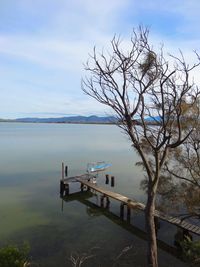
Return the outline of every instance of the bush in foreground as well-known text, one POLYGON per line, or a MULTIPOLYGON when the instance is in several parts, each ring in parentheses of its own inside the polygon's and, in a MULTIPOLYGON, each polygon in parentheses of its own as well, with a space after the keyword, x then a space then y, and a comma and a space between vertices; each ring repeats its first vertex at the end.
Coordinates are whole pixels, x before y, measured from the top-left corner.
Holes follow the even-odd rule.
POLYGON ((11 246, 11 245, 4 247, 0 248, 0 267, 23 267, 28 266, 28 262, 27 262, 29 250, 29 246, 27 244, 23 244, 21 247, 15 246, 11 246))

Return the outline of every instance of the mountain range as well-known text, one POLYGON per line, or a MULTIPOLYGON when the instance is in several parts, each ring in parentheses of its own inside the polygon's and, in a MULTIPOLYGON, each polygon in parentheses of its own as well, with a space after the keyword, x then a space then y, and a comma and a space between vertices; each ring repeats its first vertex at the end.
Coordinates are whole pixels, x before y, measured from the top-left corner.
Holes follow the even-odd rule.
POLYGON ((13 122, 40 123, 89 123, 87 124, 91 123, 98 124, 98 123, 109 124, 116 123, 117 121, 117 119, 113 116, 109 116, 101 117, 93 115, 91 116, 72 116, 68 117, 50 118, 29 118, 31 117, 23 118, 19 118, 10 120, 4 119, 0 119, 0 122, 13 122))
MULTIPOLYGON (((38 117, 31 118, 31 117, 12 119, 0 119, 0 122, 13 122, 32 123, 68 123, 87 124, 113 124, 120 123, 116 117, 112 116, 108 116, 100 117, 95 115, 89 116, 82 116, 78 115, 80 116, 72 116, 53 118, 36 118, 38 117)), ((157 116, 155 117, 149 117, 145 118, 146 123, 150 125, 155 125, 160 123, 161 119, 161 117, 157 116)), ((140 125, 142 121, 138 120, 134 120, 136 124, 140 125)))

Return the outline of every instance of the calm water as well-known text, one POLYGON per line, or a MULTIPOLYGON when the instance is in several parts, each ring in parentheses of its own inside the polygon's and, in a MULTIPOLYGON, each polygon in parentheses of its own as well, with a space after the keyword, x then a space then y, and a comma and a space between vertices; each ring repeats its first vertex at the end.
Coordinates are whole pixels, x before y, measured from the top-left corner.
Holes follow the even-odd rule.
MULTIPOLYGON (((118 266, 145 266, 146 243, 145 239, 143 214, 137 212, 131 217, 132 227, 127 223, 123 223, 118 219, 119 211, 119 203, 112 202, 109 213, 95 207, 99 200, 95 197, 89 198, 77 198, 71 201, 62 201, 59 196, 59 180, 61 176, 61 161, 69 166, 69 176, 84 173, 88 162, 99 161, 103 160, 112 163, 112 167, 106 172, 115 176, 116 180, 114 191, 122 193, 141 201, 145 200, 144 194, 140 189, 140 182, 143 176, 140 169, 136 168, 135 163, 138 159, 131 147, 127 137, 115 126, 95 125, 47 124, 0 123, 0 245, 28 241, 31 247, 31 258, 42 267, 56 267, 73 266, 69 259, 71 254, 76 258, 84 255, 84 253, 95 255, 81 266, 99 266, 103 267, 118 266), (120 254, 126 246, 133 246, 128 252, 120 254)), ((173 238, 176 228, 162 222, 158 236, 161 241, 159 250, 160 266, 186 266, 168 251, 173 243, 173 238)), ((105 186, 110 190, 110 185, 105 185, 105 172, 98 177, 98 184, 105 186)), ((71 187, 71 193, 79 190, 78 185, 74 184, 71 187)))

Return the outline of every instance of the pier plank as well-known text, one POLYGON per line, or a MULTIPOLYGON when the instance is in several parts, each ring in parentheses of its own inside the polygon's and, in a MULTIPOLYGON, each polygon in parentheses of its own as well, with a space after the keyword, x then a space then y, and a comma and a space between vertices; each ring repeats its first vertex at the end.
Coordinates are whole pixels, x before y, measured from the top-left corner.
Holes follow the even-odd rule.
MULTIPOLYGON (((88 181, 90 177, 86 175, 82 175, 74 177, 73 178, 75 180, 86 186, 91 189, 102 194, 105 197, 109 197, 120 202, 124 205, 127 205, 129 208, 134 209, 138 209, 144 211, 146 206, 142 203, 141 203, 115 192, 107 190, 104 188, 100 187, 95 184, 88 181)), ((178 226, 195 234, 200 235, 200 227, 196 225, 194 225, 188 222, 183 221, 180 219, 176 217, 169 216, 157 210, 155 210, 155 216, 162 220, 163 220, 174 225, 178 226)), ((72 179, 71 178, 67 178, 70 179, 72 179)))

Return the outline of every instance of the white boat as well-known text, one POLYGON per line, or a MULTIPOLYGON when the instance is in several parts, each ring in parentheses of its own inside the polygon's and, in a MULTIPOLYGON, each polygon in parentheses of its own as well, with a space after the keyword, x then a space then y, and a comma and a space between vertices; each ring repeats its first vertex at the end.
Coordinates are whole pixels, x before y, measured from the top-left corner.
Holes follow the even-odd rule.
POLYGON ((88 163, 87 166, 87 171, 88 173, 92 173, 96 172, 98 173, 99 171, 103 171, 110 167, 111 165, 110 163, 102 162, 91 162, 93 163, 88 163))

